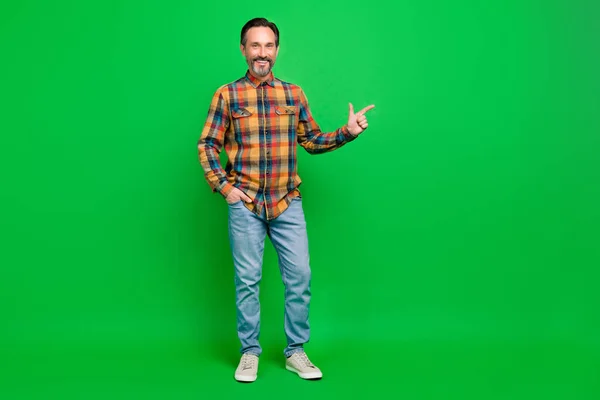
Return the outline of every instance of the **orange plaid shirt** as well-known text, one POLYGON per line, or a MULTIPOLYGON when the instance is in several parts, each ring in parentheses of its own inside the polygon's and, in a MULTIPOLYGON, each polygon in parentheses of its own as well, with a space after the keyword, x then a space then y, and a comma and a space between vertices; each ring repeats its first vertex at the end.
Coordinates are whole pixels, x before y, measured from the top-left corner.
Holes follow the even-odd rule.
POLYGON ((248 72, 245 76, 234 82, 221 86, 214 94, 198 144, 199 160, 204 170, 206 179, 212 189, 226 198, 235 186, 252 199, 252 203, 244 203, 248 209, 259 216, 264 208, 268 220, 274 219, 286 210, 293 197, 301 195, 298 188, 302 181, 297 173, 296 143, 313 155, 334 150, 355 139, 345 126, 329 133, 322 132, 312 117, 306 97, 299 86, 282 81, 270 75, 268 80, 262 83, 248 72), (225 169, 221 165, 219 155, 224 145, 228 159, 225 169))

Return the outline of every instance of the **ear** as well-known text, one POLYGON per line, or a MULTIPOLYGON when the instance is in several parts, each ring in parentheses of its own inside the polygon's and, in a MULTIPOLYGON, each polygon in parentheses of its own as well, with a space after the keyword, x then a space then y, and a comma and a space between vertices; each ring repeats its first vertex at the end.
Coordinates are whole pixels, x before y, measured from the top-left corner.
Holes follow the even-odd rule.
POLYGON ((277 46, 276 51, 276 57, 278 57, 278 53, 280 48, 281 47, 277 46))
POLYGON ((244 45, 240 44, 240 50, 243 56, 244 55, 245 57, 244 46, 244 45))

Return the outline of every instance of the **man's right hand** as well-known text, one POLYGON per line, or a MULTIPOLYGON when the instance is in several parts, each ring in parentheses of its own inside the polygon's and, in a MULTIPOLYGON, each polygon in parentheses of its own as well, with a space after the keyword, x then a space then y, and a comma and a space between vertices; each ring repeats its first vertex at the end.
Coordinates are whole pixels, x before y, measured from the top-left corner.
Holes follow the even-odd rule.
POLYGON ((226 198, 227 203, 229 204, 233 204, 239 202, 239 201, 252 202, 252 200, 242 191, 236 188, 233 188, 233 189, 228 195, 226 198))

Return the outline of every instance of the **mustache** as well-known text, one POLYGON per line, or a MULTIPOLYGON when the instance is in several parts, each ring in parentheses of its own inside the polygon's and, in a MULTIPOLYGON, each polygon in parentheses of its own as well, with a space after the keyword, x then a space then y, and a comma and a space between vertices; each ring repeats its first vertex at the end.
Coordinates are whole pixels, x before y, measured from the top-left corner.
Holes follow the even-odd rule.
POLYGON ((272 59, 268 57, 256 57, 258 58, 254 58, 253 61, 269 61, 267 62, 272 63, 272 59))

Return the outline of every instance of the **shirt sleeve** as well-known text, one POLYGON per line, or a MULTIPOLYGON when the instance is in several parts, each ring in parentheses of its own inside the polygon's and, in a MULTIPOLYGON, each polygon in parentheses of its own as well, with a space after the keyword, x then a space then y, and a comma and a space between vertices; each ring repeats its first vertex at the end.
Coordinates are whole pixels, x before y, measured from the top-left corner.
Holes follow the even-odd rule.
POLYGON ((312 154, 318 154, 335 150, 358 137, 350 134, 346 126, 339 128, 335 131, 327 133, 321 131, 320 127, 313 118, 309 107, 307 98, 302 90, 300 90, 299 122, 297 132, 297 141, 306 151, 312 154))
POLYGON ((215 93, 211 102, 208 113, 198 144, 198 153, 200 163, 205 173, 205 178, 214 192, 219 192, 224 198, 228 195, 234 187, 227 181, 227 175, 220 162, 219 155, 222 149, 224 142, 225 135, 229 128, 229 110, 228 103, 223 95, 223 88, 219 88, 215 93))

